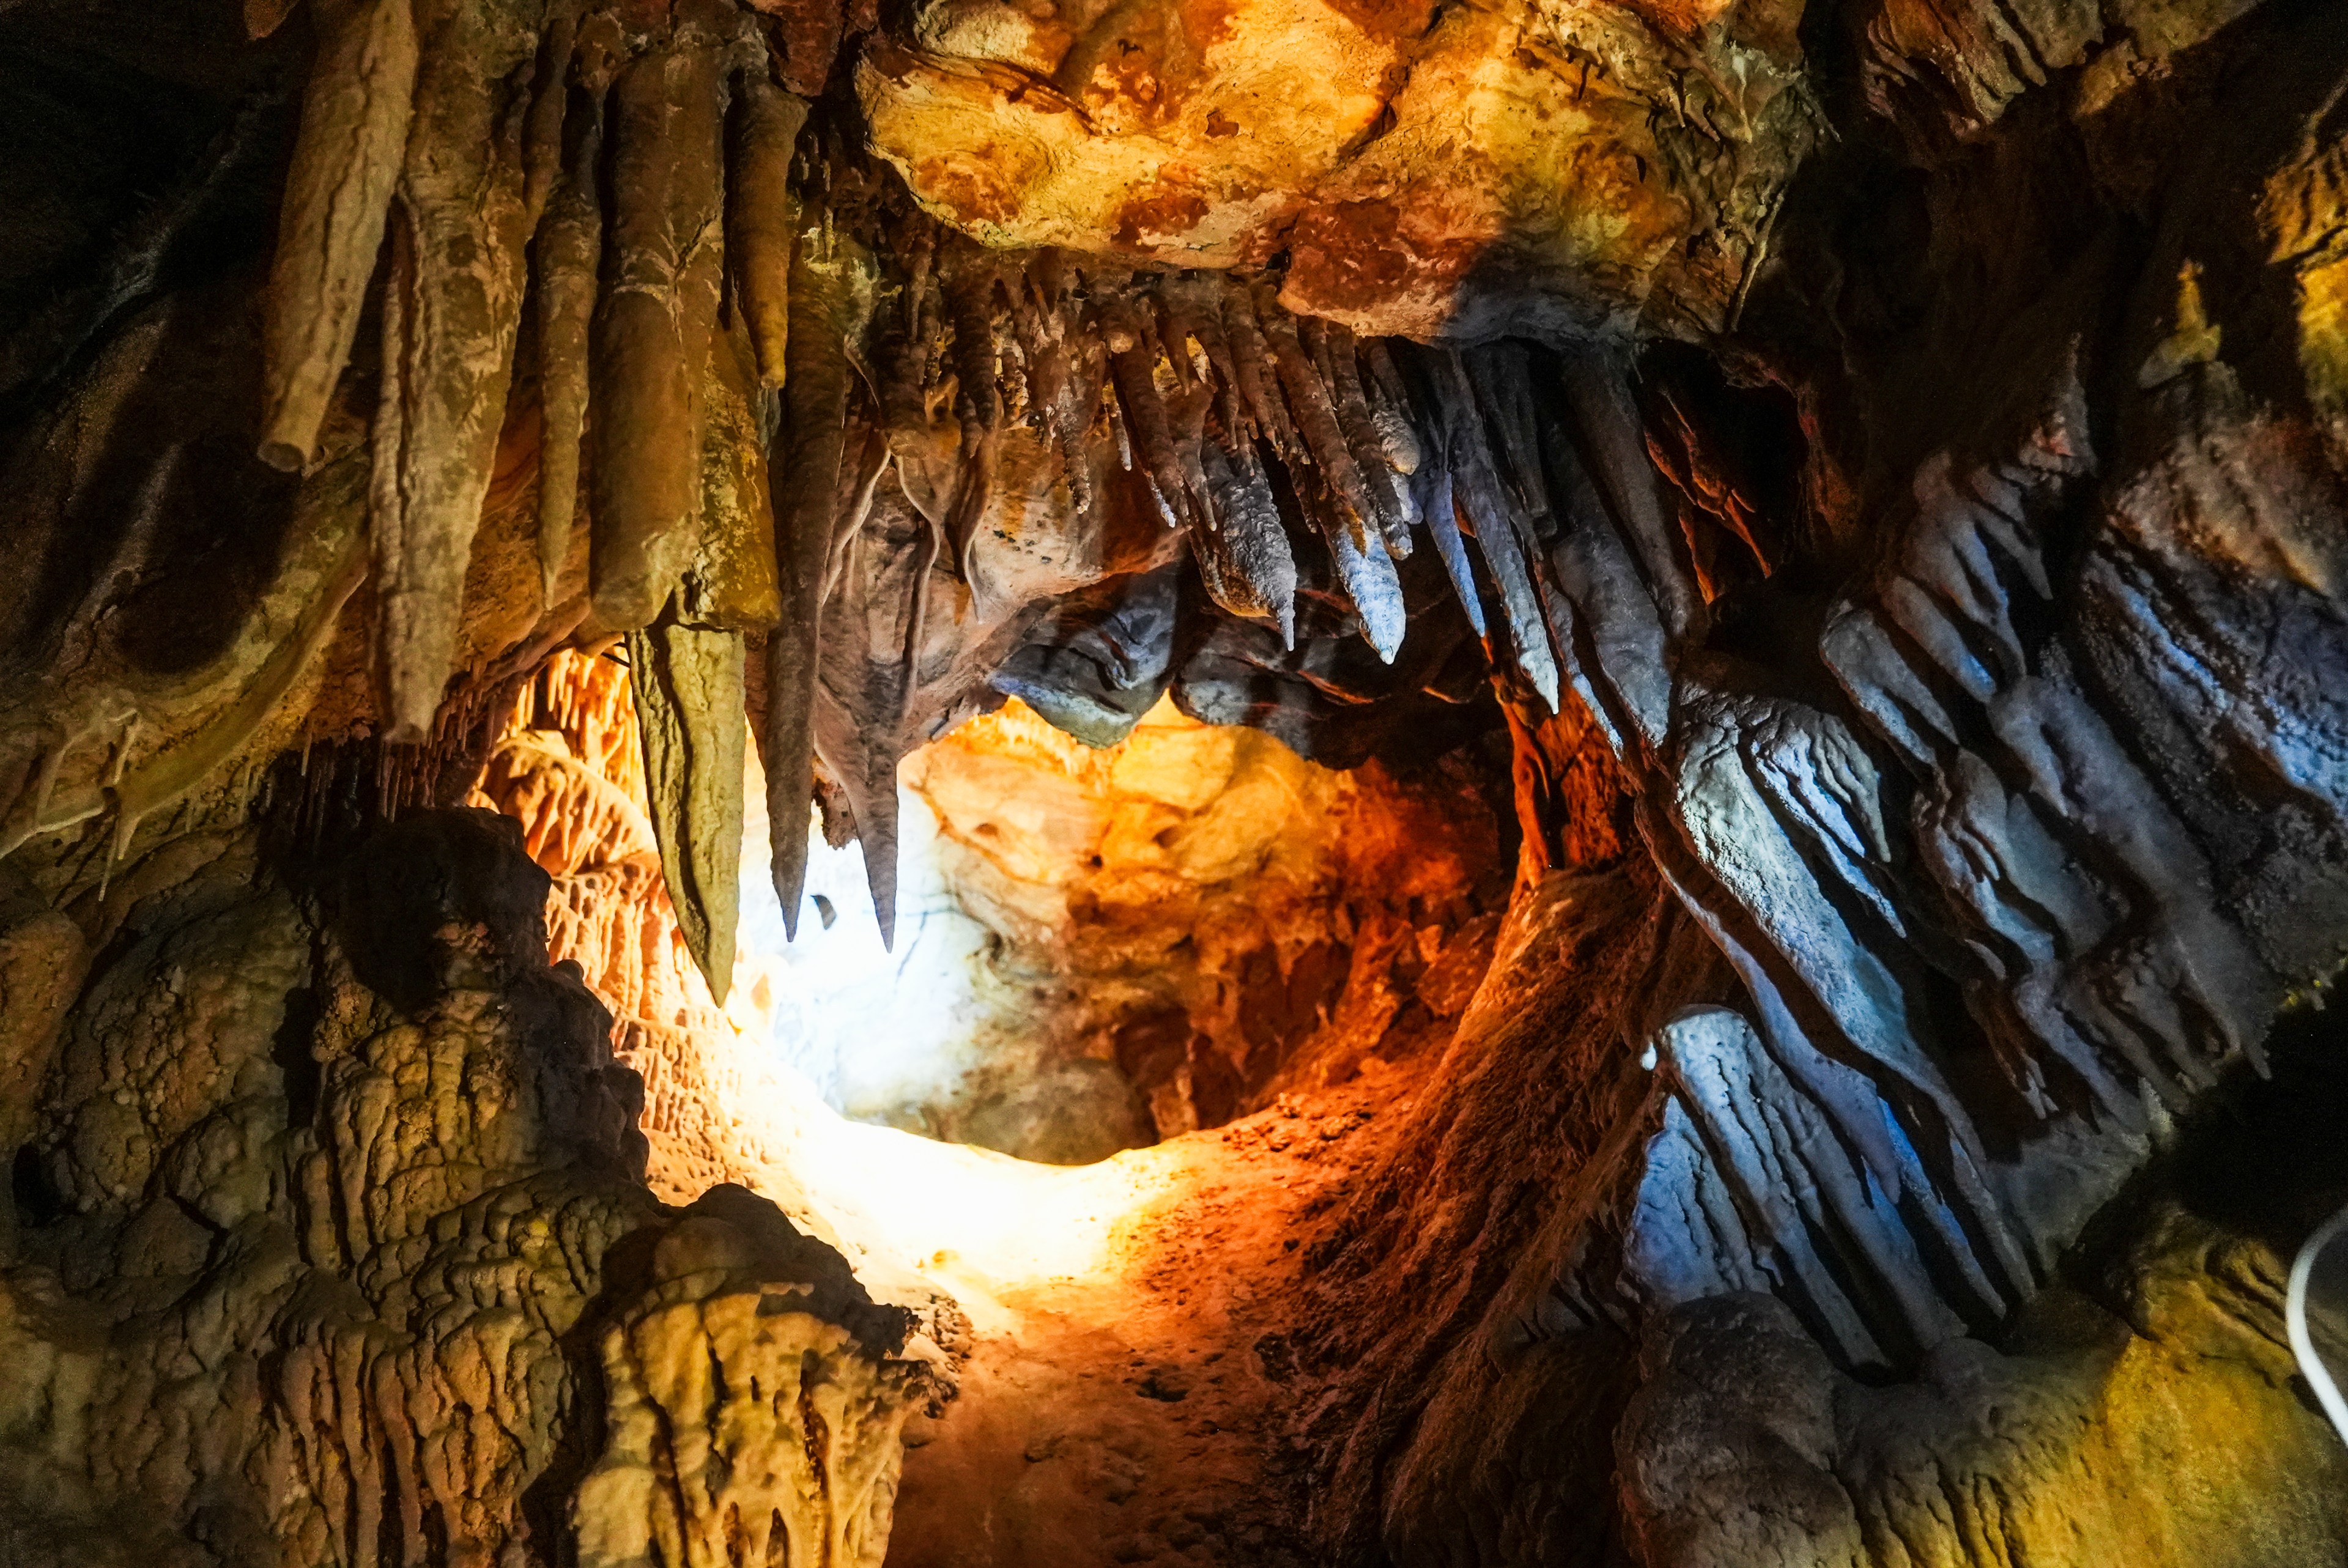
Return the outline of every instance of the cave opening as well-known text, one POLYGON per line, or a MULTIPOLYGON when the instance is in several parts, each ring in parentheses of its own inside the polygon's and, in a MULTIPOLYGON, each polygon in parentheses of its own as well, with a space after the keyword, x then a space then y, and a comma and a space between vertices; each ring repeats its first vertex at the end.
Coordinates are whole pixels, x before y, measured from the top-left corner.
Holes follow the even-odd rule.
MULTIPOLYGON (((1162 697, 1105 746, 1065 735, 1014 696, 907 755, 897 793, 892 933, 881 932, 870 867, 836 789, 817 791, 798 931, 788 932, 771 881, 772 823, 757 809, 743 816, 740 919, 724 1000, 696 966, 658 867, 625 662, 562 652, 525 681, 495 730, 474 799, 521 822, 528 850, 554 880, 551 953, 576 964, 613 1012, 623 1054, 665 1036, 698 1034, 718 1076, 778 1074, 843 1117, 1049 1164, 1081 1165, 1264 1109, 1290 1088, 1323 1087, 1422 1050, 1467 1004, 1488 962, 1513 876, 1490 745, 1456 748, 1403 779, 1374 761, 1348 772, 1313 765, 1261 729, 1203 724, 1162 697)), ((745 800, 766 799, 759 758, 746 756, 745 800)))
POLYGON ((1261 729, 1203 724, 1162 697, 1105 745, 1075 739, 1013 696, 909 754, 900 771, 892 933, 883 938, 867 863, 836 788, 816 791, 799 929, 788 934, 767 868, 773 845, 757 751, 746 754, 740 920, 725 1000, 718 1000, 680 927, 650 824, 641 731, 624 657, 563 651, 512 686, 506 707, 483 717, 484 760, 468 798, 518 822, 524 849, 549 875, 549 957, 573 965, 612 1013, 614 1048, 646 1081, 650 1181, 679 1202, 726 1180, 766 1192, 911 1302, 949 1294, 960 1311, 1056 1284, 1115 1299, 1117 1242, 1199 1188, 1199 1138, 1250 1122, 1240 1143, 1313 1140, 1326 1094, 1342 1094, 1341 1125, 1391 1104, 1430 1068, 1489 967, 1514 882, 1505 748, 1472 741, 1401 776, 1373 760, 1348 771, 1313 765, 1261 729))

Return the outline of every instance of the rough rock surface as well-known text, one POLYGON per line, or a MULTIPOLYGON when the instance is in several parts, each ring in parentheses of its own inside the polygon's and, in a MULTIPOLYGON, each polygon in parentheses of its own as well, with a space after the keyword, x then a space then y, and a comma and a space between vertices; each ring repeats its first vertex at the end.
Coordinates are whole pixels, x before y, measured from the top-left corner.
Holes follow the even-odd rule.
MULTIPOLYGON (((1407 767, 1505 733, 1521 853, 1490 979, 1406 1063, 1233 1126, 1374 1110, 1287 1249, 1183 1250, 1179 1220, 1135 1227, 1131 1279, 1213 1269, 1231 1312, 1147 1330, 1254 1336, 1239 1437, 1118 1418, 1101 1484, 1010 1486, 1018 1412, 1091 1400, 1022 1346, 1106 1344, 1125 1288, 1004 1307, 965 1447, 941 1420, 927 1553, 987 1497, 1021 1499, 1023 1547, 1382 1562, 1993 1562, 2147 1532, 2150 1561, 2336 1559, 2323 1443, 2272 1346, 2275 1270, 2335 1191, 2315 1162, 2269 1173, 2276 1207, 2201 1210, 2180 1162, 2281 1051, 2277 1021, 2330 987, 2348 950, 2347 35, 2325 0, 1656 0, 1436 7, 736 4, 21 0, 0 15, 7 224, 0 225, 0 1094, 11 1158, 0 1523, 22 1557, 325 1561, 741 1555, 749 1541, 877 1554, 884 1485, 849 1503, 808 1489, 884 1472, 918 1373, 808 1252, 713 1186, 752 1179, 815 1214, 812 1119, 760 1128, 717 1001, 757 1003, 726 954, 753 732, 774 821, 853 820, 883 932, 894 926, 900 761, 1012 695, 1086 746, 1120 741, 1156 707, 1262 729, 1318 765, 1407 767), (574 736, 562 698, 515 734, 490 720, 556 654, 625 658, 645 738, 633 761, 574 736), (622 1014, 617 1041, 578 974, 547 966, 534 880, 500 828, 437 814, 480 785, 561 885, 553 933, 622 1014), (836 1361, 796 1418, 662 1356, 686 1342, 764 1379, 836 1361), (1170 1489, 1211 1473, 1245 1532, 1186 1535, 1170 1489), (654 1082, 648 1189, 618 1046, 654 1082), (2180 1434, 2206 1429, 2260 1460, 2219 1480, 2180 1434), (336 882, 354 820, 402 824, 336 882), (695 1460, 650 1436, 716 1408, 695 1460), (1098 1525, 1144 1494, 1147 1531, 1098 1525)), ((1355 962, 1331 1016, 1375 1016, 1382 980, 1355 962)), ((773 877, 796 920, 807 867, 783 834, 773 877)))
POLYGON ((1067 6, 1044 15, 1001 0, 940 0, 916 8, 911 44, 867 53, 856 82, 877 150, 899 168, 924 206, 994 247, 1056 246, 1196 266, 1255 265, 1287 249, 1284 302, 1364 332, 1427 338, 1609 325, 1649 315, 1669 327, 1716 327, 1725 316, 1791 170, 1816 132, 1798 82, 1797 5, 1356 5, 1287 0, 1225 5, 1067 6))
POLYGON ((927 1395, 927 1369, 899 1359, 906 1320, 870 1303, 839 1261, 745 1191, 719 1187, 685 1212, 663 1207, 644 1186, 639 1080, 610 1056, 607 1016, 569 967, 548 966, 539 908, 547 886, 502 818, 458 812, 411 816, 314 878, 274 863, 250 834, 217 839, 166 888, 111 911, 88 987, 67 1011, 15 1167, 15 1215, 0 1291, 8 1376, 0 1417, 9 1561, 67 1563, 111 1551, 188 1563, 545 1562, 574 1536, 588 1561, 685 1564, 730 1528, 832 1542, 830 1562, 878 1563, 895 1481, 897 1423, 927 1395), (687 1366, 747 1390, 787 1363, 796 1394, 753 1429, 677 1379, 687 1366), (812 1456, 800 1474, 764 1475, 779 1446, 812 1456))
MULTIPOLYGON (((943 836, 940 868, 967 910, 1002 941, 989 963, 1020 982, 1014 1045, 1040 1059, 1026 1074, 1044 1078, 1056 1061, 1110 1061, 1146 1106, 1142 1141, 1221 1124, 1292 1088, 1343 1080, 1366 1057, 1407 1056, 1458 1011, 1478 978, 1509 882, 1494 825, 1464 763, 1405 784, 1374 763, 1350 774, 1318 768, 1258 731, 1200 725, 1161 703, 1114 748, 1088 748, 1015 705, 966 725, 909 759, 905 781, 936 810, 943 836)), ((977 1118, 1003 1123, 1021 1114, 1020 1095, 997 1093, 940 1134, 1035 1156, 977 1118)))

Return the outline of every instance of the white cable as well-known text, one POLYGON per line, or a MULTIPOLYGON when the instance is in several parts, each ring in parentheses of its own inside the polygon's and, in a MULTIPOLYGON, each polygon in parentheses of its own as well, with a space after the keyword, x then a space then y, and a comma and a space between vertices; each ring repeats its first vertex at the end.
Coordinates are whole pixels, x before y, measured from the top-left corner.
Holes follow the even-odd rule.
POLYGON ((2302 1370, 2343 1441, 2348 1441, 2348 1403, 2315 1348, 2309 1327, 2306 1297, 2315 1263, 2325 1248, 2348 1229, 2348 1208, 2343 1208, 2313 1233, 2298 1253, 2290 1274, 2286 1304, 2286 1324, 2290 1341, 2302 1370))

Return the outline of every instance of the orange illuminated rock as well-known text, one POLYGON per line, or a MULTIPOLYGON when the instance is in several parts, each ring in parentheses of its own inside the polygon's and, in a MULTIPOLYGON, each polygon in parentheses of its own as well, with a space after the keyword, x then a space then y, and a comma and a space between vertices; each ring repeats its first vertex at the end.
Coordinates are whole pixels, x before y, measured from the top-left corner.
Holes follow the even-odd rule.
POLYGON ((1715 326, 1727 316, 1811 126, 1797 82, 1798 4, 1498 6, 1323 4, 1323 0, 1176 0, 1100 11, 950 0, 921 9, 911 39, 869 47, 857 77, 876 150, 895 164, 931 212, 996 247, 1058 246, 1194 267, 1288 263, 1283 304, 1374 334, 1468 337, 1507 330, 1585 331, 1647 315, 1668 329, 1715 326))
POLYGON ((1113 1061, 1146 1099, 1160 1136, 1221 1122, 1286 1086, 1346 1078, 1369 1057, 1407 1055, 1433 1006, 1406 1015, 1420 975, 1447 954, 1462 963, 1484 937, 1476 900, 1499 884, 1497 831, 1486 806, 1451 780, 1401 782, 1375 765, 1345 773, 1313 765, 1262 731, 1198 723, 1162 699, 1119 745, 1095 749, 1070 738, 1015 700, 913 754, 903 774, 939 818, 941 870, 964 908, 1004 942, 1006 966, 1042 978, 1024 1026, 1058 1055, 1113 1061))

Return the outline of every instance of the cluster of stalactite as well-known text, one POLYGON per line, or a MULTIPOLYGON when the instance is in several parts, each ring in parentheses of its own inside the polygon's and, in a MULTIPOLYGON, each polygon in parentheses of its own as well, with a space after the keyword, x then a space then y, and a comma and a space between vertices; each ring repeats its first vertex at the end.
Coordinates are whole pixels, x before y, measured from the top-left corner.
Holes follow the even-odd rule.
POLYGON ((378 391, 374 414, 370 497, 382 681, 391 738, 416 741, 429 732, 454 664, 465 571, 492 474, 527 306, 541 404, 540 561, 551 598, 582 500, 592 521, 592 607, 607 628, 644 626, 692 579, 685 608, 697 624, 745 627, 774 618, 771 537, 742 537, 765 513, 756 388, 781 382, 793 229, 788 176, 807 105, 777 79, 793 65, 752 11, 713 0, 660 12, 510 0, 376 1, 314 8, 319 39, 288 181, 268 299, 263 457, 284 469, 309 464, 353 352, 382 255, 378 391))
MULTIPOLYGON (((630 639, 656 829, 677 913, 720 1001, 730 968, 746 705, 763 687, 759 737, 777 823, 804 820, 820 766, 843 782, 863 833, 884 931, 892 923, 895 746, 834 743, 844 727, 916 737, 971 699, 920 700, 940 578, 963 587, 983 625, 1029 620, 1052 592, 1112 575, 1100 539, 1135 499, 1186 551, 1212 604, 1297 646, 1299 594, 1318 600, 1391 665, 1410 622, 1397 564, 1430 540, 1467 619, 1553 711, 1573 630, 1547 551, 1577 509, 1617 510, 1665 583, 1673 543, 1651 490, 1617 471, 1643 460, 1642 430, 1617 369, 1593 360, 1549 381, 1524 347, 1433 348, 1368 339, 1278 306, 1276 277, 1142 271, 1052 253, 993 254, 942 229, 835 139, 804 129, 821 69, 757 12, 703 0, 647 24, 623 9, 485 0, 324 7, 268 296, 263 457, 286 468, 312 462, 380 276, 369 495, 378 676, 389 738, 430 737, 455 666, 468 561, 518 380, 537 390, 539 556, 548 614, 564 634, 630 639), (877 500, 892 490, 918 520, 917 561, 874 565, 857 550, 877 500), (587 593, 555 603, 583 518, 587 593), (981 532, 1025 552, 1025 572, 986 560, 981 532), (824 721, 826 685, 853 722, 824 721)), ((788 920, 798 917, 805 845, 778 833, 774 872, 788 920)))
MULTIPOLYGON (((1618 515, 1665 585, 1684 582, 1689 524, 1714 533, 1706 511, 1673 517, 1645 476, 1646 439, 1623 364, 1601 353, 1565 361, 1513 342, 1460 348, 1372 338, 1279 307, 1275 280, 1209 272, 1133 272, 1052 253, 994 254, 906 212, 877 242, 907 275, 817 280, 842 302, 814 315, 838 323, 869 293, 876 301, 861 327, 798 335, 783 429, 813 434, 784 470, 783 578, 799 595, 767 644, 766 757, 773 821, 804 820, 811 752, 841 781, 857 815, 886 927, 897 748, 833 731, 824 747, 816 686, 845 688, 844 708, 895 735, 921 705, 938 580, 962 586, 981 632, 1047 596, 1104 578, 1124 505, 1170 544, 1179 539, 1204 592, 1199 614, 1255 627, 1259 660, 1310 670, 1334 640, 1357 637, 1391 665, 1414 619, 1399 565, 1430 542, 1466 633, 1509 670, 1504 686, 1534 715, 1556 711, 1575 630, 1550 552, 1576 516, 1618 515), (853 544, 894 491, 911 511, 918 563, 887 578, 860 564, 853 544), (844 677, 818 674, 874 620, 887 627, 844 677), (798 367, 839 343, 846 359, 860 363, 798 367), (1300 633, 1301 603, 1324 611, 1300 633)), ((1045 646, 1071 647, 1097 629, 1110 646, 1093 661, 1142 696, 1121 705, 1127 726, 1169 681, 1185 706, 1204 707, 1197 686, 1137 651, 1165 615, 1137 585, 1088 622, 1044 628, 1045 646)), ((994 651, 982 678, 1054 710, 1055 676, 994 651)), ((796 904, 803 847, 777 841, 776 879, 788 912, 796 904)), ((1674 624, 1689 624, 1701 605, 1674 598, 1674 624)), ((983 640, 966 624, 955 635, 965 648, 983 640)))

